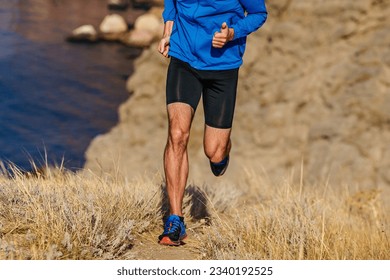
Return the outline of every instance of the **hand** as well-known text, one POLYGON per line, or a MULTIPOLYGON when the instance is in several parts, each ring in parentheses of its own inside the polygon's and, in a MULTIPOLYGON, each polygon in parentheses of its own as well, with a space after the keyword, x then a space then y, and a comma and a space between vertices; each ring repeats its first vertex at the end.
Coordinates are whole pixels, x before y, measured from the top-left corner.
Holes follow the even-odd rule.
POLYGON ((231 41, 233 39, 234 35, 234 29, 232 28, 228 28, 226 22, 222 23, 222 24, 220 32, 215 32, 215 33, 212 40, 212 46, 215 48, 221 48, 225 46, 227 42, 231 41))
POLYGON ((168 57, 168 53, 170 44, 170 36, 164 36, 160 41, 159 45, 158 46, 158 50, 164 57, 168 57))

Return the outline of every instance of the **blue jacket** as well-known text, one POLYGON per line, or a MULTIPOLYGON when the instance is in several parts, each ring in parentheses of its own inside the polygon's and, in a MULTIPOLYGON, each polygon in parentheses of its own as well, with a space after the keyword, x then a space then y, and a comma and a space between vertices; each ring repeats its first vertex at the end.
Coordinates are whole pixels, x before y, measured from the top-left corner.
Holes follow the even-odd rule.
POLYGON ((173 29, 170 39, 170 44, 169 55, 189 63, 193 67, 200 70, 226 70, 240 67, 242 63, 242 59, 246 45, 246 36, 261 27, 267 18, 267 12, 264 0, 164 0, 163 22, 170 21, 174 21, 173 29), (227 23, 228 27, 234 28, 234 39, 226 44, 222 49, 212 48, 212 39, 215 32, 220 31, 223 22, 227 23))

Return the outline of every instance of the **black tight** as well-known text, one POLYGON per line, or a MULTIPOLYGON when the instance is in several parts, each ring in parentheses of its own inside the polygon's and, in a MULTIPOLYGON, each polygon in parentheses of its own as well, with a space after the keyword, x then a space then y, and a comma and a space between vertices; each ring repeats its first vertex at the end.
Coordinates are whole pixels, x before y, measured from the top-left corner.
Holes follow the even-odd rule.
POLYGON ((238 76, 238 69, 226 70, 199 70, 195 69, 188 64, 176 58, 172 57, 168 70, 166 89, 166 101, 168 105, 175 102, 181 102, 190 105, 195 112, 201 96, 203 97, 203 104, 206 124, 212 127, 219 128, 231 128, 232 126, 235 105, 238 76))

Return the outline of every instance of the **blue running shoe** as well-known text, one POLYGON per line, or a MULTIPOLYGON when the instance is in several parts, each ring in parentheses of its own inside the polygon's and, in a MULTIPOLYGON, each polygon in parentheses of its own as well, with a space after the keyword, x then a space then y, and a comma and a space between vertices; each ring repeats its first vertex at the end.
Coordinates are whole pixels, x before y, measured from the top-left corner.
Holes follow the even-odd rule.
POLYGON ((159 237, 159 244, 164 245, 168 245, 177 246, 181 245, 181 241, 185 239, 187 236, 184 222, 184 218, 177 215, 170 215, 166 221, 165 224, 164 228, 164 232, 159 237))
POLYGON ((218 177, 218 176, 222 176, 225 172, 228 166, 229 162, 229 155, 227 155, 221 162, 215 163, 214 163, 210 161, 210 166, 212 171, 214 175, 218 177))

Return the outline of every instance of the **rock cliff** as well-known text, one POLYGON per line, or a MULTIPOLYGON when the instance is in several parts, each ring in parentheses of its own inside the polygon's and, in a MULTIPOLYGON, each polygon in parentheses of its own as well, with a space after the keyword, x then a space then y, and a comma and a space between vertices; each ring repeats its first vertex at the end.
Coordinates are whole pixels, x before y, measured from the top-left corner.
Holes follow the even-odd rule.
MULTIPOLYGON (((269 17, 263 28, 249 36, 243 66, 240 70, 238 96, 232 138, 231 164, 223 180, 212 177, 202 146, 203 117, 200 105, 192 127, 189 153, 190 157, 190 181, 213 183, 217 180, 239 182, 244 172, 262 173, 273 181, 291 176, 299 180, 302 171, 304 181, 312 185, 318 183, 345 184, 370 188, 390 185, 390 1, 378 0, 314 0, 310 1, 275 0, 267 2, 269 17)), ((156 43, 144 51, 141 57, 136 61, 135 70, 127 85, 132 96, 119 109, 120 122, 109 132, 94 139, 86 153, 86 168, 99 172, 119 173, 130 177, 142 174, 162 173, 162 154, 166 139, 165 78, 168 61, 157 52, 156 43)))

